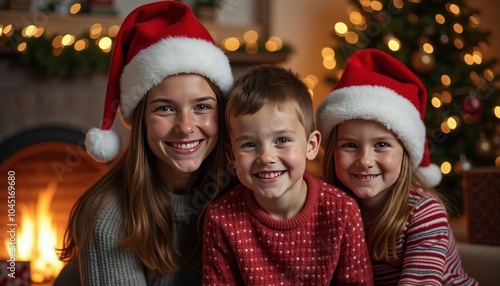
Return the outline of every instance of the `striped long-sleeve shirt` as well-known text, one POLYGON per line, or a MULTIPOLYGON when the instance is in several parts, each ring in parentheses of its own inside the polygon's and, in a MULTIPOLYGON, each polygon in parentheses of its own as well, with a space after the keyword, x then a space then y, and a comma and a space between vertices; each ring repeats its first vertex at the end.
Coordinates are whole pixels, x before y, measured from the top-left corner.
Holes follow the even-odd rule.
POLYGON ((398 259, 394 261, 373 261, 373 268, 375 285, 474 285, 478 285, 477 281, 467 275, 461 265, 461 261, 455 239, 449 225, 445 208, 436 198, 430 195, 412 190, 410 197, 409 204, 413 209, 406 224, 402 234, 399 238, 396 245, 398 259))

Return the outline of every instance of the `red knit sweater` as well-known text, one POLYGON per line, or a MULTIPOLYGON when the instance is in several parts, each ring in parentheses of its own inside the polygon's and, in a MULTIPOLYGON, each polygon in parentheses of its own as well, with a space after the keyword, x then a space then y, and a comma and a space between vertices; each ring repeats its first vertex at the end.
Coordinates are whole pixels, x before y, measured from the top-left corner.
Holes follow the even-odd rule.
POLYGON ((304 178, 308 187, 307 199, 300 213, 290 220, 277 220, 268 215, 256 202, 252 191, 241 185, 230 191, 211 205, 207 212, 205 222, 203 265, 203 285, 328 285, 333 282, 337 285, 373 285, 371 264, 364 236, 364 231, 359 208, 355 200, 334 187, 306 174, 304 178))

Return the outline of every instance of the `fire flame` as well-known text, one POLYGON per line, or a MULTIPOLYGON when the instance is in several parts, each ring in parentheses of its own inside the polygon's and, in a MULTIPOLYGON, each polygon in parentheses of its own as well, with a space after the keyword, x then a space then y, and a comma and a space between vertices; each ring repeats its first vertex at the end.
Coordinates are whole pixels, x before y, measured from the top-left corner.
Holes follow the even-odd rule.
POLYGON ((50 205, 55 192, 57 188, 57 181, 54 180, 49 183, 47 188, 40 191, 38 196, 38 200, 34 211, 23 204, 19 204, 21 216, 21 221, 17 235, 17 260, 21 260, 30 261, 31 280, 35 283, 40 283, 54 279, 59 273, 64 265, 58 258, 55 249, 61 247, 60 242, 57 241, 58 233, 52 221, 52 216, 50 212, 50 205))

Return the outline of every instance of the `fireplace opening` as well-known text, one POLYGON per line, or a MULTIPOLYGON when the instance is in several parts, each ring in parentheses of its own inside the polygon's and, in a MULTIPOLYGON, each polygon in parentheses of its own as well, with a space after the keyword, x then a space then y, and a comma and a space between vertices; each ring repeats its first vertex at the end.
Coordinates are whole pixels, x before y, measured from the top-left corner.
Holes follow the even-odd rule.
MULTIPOLYGON (((59 273, 64 265, 57 259, 55 248, 60 248, 71 209, 78 198, 100 177, 107 171, 107 165, 98 163, 88 156, 83 146, 84 134, 70 129, 57 127, 53 128, 38 129, 26 132, 10 139, 0 145, 0 170, 3 178, 0 183, 1 190, 7 190, 0 192, 0 201, 5 203, 0 204, 0 223, 6 230, 0 233, 0 259, 5 261, 9 259, 14 249, 16 262, 24 261, 29 262, 29 276, 32 283, 50 283, 59 273), (15 248, 9 248, 9 244, 12 240, 9 230, 15 230, 15 248), (9 185, 14 181, 15 193, 7 192, 9 185)), ((17 277, 23 273, 16 273, 17 277)))

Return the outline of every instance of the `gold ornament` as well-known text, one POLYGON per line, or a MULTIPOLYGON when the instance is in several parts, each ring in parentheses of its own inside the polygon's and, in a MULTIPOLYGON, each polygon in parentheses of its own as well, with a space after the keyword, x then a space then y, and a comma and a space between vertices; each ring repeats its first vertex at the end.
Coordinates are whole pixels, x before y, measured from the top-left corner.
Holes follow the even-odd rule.
POLYGON ((411 64, 415 71, 422 73, 426 73, 430 71, 434 68, 435 64, 435 58, 433 54, 429 54, 419 50, 415 52, 414 52, 411 57, 411 64))
POLYGON ((487 157, 491 151, 492 147, 491 144, 486 137, 487 136, 483 133, 481 133, 480 137, 476 144, 476 153, 480 156, 487 157))

